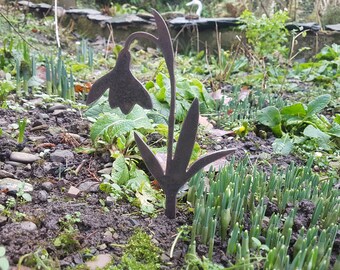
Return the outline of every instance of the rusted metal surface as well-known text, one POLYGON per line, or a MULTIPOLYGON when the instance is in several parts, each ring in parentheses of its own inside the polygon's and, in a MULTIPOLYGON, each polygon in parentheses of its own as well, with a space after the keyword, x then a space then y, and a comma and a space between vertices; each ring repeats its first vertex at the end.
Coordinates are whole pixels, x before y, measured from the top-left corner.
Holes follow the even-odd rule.
POLYGON ((136 103, 147 109, 152 109, 151 99, 148 93, 142 85, 132 74, 130 70, 130 56, 129 47, 134 40, 144 38, 152 41, 158 45, 162 52, 169 72, 171 87, 171 95, 170 110, 168 126, 167 157, 165 171, 162 167, 159 161, 145 142, 135 133, 135 140, 145 163, 150 172, 153 176, 158 181, 166 196, 166 204, 165 215, 170 218, 175 218, 176 214, 176 196, 179 190, 191 177, 208 164, 235 151, 235 149, 230 149, 218 151, 201 157, 188 168, 195 141, 198 126, 199 110, 199 103, 197 99, 194 100, 183 123, 179 138, 177 142, 175 153, 173 154, 174 131, 175 119, 175 101, 176 97, 174 67, 174 55, 172 43, 169 31, 165 22, 158 12, 153 9, 153 13, 157 26, 158 37, 145 32, 137 32, 130 35, 126 40, 125 45, 118 58, 114 69, 96 81, 92 87, 88 97, 87 104, 94 102, 109 88, 109 103, 112 108, 119 107, 125 115, 130 112, 136 103))

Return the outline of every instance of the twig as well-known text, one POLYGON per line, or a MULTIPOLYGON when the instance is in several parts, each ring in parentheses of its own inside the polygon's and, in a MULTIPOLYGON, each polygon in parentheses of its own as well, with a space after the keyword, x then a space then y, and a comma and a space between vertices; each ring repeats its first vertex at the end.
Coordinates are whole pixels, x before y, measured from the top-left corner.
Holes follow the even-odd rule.
POLYGON ((33 49, 38 51, 39 50, 35 47, 22 36, 22 35, 9 20, 0 10, 0 14, 6 21, 10 26, 19 36, 22 40, 32 48, 33 48, 33 49))

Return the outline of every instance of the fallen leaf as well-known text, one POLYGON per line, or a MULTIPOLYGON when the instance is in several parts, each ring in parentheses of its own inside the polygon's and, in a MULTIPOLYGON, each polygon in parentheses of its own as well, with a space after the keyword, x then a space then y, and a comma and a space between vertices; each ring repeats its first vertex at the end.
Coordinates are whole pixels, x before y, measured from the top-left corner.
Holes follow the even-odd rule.
POLYGON ((199 116, 199 124, 203 126, 207 129, 212 129, 213 127, 213 125, 209 122, 207 117, 201 116, 199 116))
POLYGON ((249 95, 251 91, 248 87, 249 86, 243 86, 240 91, 238 98, 239 101, 244 101, 249 95))

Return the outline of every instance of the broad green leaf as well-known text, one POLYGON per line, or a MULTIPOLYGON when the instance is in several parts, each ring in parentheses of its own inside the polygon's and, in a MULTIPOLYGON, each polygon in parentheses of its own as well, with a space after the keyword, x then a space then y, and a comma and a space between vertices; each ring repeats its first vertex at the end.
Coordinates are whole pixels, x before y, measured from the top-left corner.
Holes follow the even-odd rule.
POLYGON ((154 207, 153 203, 157 201, 155 190, 150 186, 149 182, 144 182, 140 187, 139 189, 135 194, 138 200, 138 202, 143 213, 153 213, 154 211, 154 207))
POLYGON ((282 136, 281 121, 282 121, 280 112, 276 107, 272 106, 269 106, 257 112, 258 121, 262 124, 267 126, 271 128, 275 136, 280 137, 282 136))
POLYGON ((152 126, 144 110, 139 106, 135 106, 129 114, 125 115, 120 112, 110 114, 106 114, 101 117, 92 125, 90 133, 91 140, 94 142, 102 135, 107 143, 112 143, 114 139, 126 134, 134 130, 140 129, 152 131, 153 130, 152 126))
POLYGON ((286 155, 290 154, 293 148, 293 143, 292 138, 291 140, 287 134, 281 138, 277 138, 273 143, 273 151, 275 154, 286 155))
POLYGON ((340 139, 340 124, 338 124, 335 122, 334 121, 331 128, 328 132, 328 134, 333 135, 331 136, 339 137, 340 139))
POLYGON ((307 117, 310 117, 318 113, 327 106, 331 99, 331 95, 327 94, 319 96, 317 98, 310 102, 307 106, 307 117))
POLYGON ((334 117, 334 122, 340 125, 340 114, 336 114, 335 119, 334 117))
POLYGON ((0 257, 5 256, 6 250, 4 247, 0 246, 0 257))
POLYGON ((0 269, 3 270, 8 270, 10 266, 8 261, 7 258, 2 257, 1 259, 0 257, 0 269))
POLYGON ((282 117, 295 116, 302 117, 302 118, 306 116, 306 110, 303 104, 301 103, 296 103, 289 106, 286 106, 281 109, 281 113, 282 117))
POLYGON ((24 193, 23 192, 22 197, 26 202, 31 202, 32 200, 32 198, 30 194, 28 193, 24 193))
POLYGON ((149 183, 149 179, 147 175, 146 175, 144 171, 137 169, 135 169, 133 174, 134 174, 131 179, 129 179, 126 185, 128 187, 132 190, 136 191, 141 188, 142 185, 148 183, 149 183))
POLYGON ((323 142, 328 142, 331 136, 330 136, 327 134, 316 128, 313 125, 309 125, 304 129, 303 134, 308 137, 317 139, 323 142))
POLYGON ((120 185, 125 185, 129 179, 130 178, 129 174, 129 170, 128 167, 125 162, 125 158, 122 156, 120 156, 113 162, 112 167, 112 172, 111 176, 113 181, 120 185))

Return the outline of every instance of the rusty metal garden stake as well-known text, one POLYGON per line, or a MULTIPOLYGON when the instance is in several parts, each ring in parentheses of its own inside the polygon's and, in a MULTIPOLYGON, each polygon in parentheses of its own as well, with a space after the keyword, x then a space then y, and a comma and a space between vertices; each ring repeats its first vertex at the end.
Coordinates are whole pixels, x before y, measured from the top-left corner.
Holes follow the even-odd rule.
POLYGON ((137 32, 133 33, 128 37, 122 50, 119 55, 114 69, 96 81, 93 85, 87 100, 87 104, 91 104, 102 96, 106 90, 109 89, 109 103, 112 108, 119 107, 124 114, 128 114, 136 103, 144 108, 151 109, 152 105, 151 99, 147 91, 137 79, 133 75, 130 70, 130 66, 131 56, 129 50, 131 43, 136 39, 144 38, 156 43, 161 50, 165 59, 170 78, 171 88, 171 93, 170 110, 168 124, 167 153, 166 167, 164 171, 158 159, 137 133, 134 134, 136 142, 142 157, 147 167, 151 173, 159 183, 164 192, 166 197, 165 214, 168 218, 175 218, 176 214, 176 197, 179 190, 189 179, 201 169, 212 162, 235 151, 235 149, 228 149, 219 151, 203 156, 196 161, 188 168, 189 163, 195 141, 198 126, 199 112, 199 103, 197 99, 194 100, 183 123, 174 155, 173 151, 175 116, 176 86, 174 71, 174 53, 170 34, 166 23, 157 11, 153 10, 152 12, 156 21, 158 37, 146 32, 137 32))

